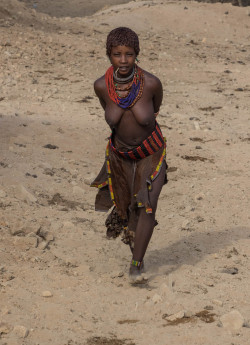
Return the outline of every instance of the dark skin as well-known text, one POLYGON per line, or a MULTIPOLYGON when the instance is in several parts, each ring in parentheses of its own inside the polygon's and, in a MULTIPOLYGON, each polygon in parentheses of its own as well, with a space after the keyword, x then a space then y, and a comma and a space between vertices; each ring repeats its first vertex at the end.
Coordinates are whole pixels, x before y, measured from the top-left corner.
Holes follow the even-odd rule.
MULTIPOLYGON (((105 111, 105 119, 111 129, 114 129, 117 136, 123 143, 129 146, 138 146, 152 133, 155 128, 155 115, 159 110, 163 96, 162 84, 158 78, 144 70, 144 86, 143 93, 141 97, 132 108, 127 109, 123 109, 116 104, 110 99, 106 85, 104 76, 95 81, 94 86, 95 92, 99 99, 100 103, 105 111)), ((163 186, 165 177, 165 162, 159 175, 152 183, 152 189, 149 193, 150 202, 153 210, 152 214, 147 214, 144 209, 140 209, 139 219, 135 235, 135 240, 133 254, 133 260, 142 261, 146 251, 149 242, 153 232, 155 221, 155 214, 159 195, 163 186)), ((115 71, 119 68, 117 74, 119 78, 125 78, 131 74, 136 60, 136 55, 133 47, 124 46, 112 47, 110 61, 113 66, 115 71)), ((140 274, 138 268, 130 266, 130 274, 140 274)), ((130 84, 117 84, 122 90, 130 84)), ((120 96, 126 96, 126 91, 119 91, 120 96)))

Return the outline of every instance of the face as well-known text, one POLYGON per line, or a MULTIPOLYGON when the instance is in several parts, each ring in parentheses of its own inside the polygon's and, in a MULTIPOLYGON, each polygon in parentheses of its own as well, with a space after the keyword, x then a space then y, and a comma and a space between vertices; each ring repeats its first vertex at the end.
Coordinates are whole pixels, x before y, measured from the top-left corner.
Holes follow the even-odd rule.
POLYGON ((135 48, 124 46, 118 46, 116 47, 112 47, 111 51, 110 60, 110 61, 113 66, 115 71, 119 68, 118 72, 118 76, 121 77, 125 77, 131 74, 133 68, 135 63, 136 55, 134 49, 135 48))

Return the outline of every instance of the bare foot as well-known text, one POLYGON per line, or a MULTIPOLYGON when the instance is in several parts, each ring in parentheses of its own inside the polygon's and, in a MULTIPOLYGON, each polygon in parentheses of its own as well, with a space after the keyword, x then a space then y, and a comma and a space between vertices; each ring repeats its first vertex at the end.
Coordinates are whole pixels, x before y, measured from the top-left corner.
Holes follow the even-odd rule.
POLYGON ((143 264, 139 267, 137 267, 131 264, 130 266, 129 273, 129 280, 131 284, 143 284, 147 282, 148 280, 144 273, 144 264, 142 263, 143 264))

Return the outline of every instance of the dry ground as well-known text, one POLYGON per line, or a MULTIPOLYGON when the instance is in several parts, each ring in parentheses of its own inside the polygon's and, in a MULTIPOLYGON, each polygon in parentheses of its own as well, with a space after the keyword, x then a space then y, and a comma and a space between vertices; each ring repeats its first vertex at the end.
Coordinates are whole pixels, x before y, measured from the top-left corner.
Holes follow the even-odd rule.
POLYGON ((226 4, 206 4, 193 2, 139 1, 112 7, 85 18, 54 18, 25 9, 24 5, 13 0, 2 0, 0 7, 0 81, 1 85, 0 104, 0 343, 10 345, 169 345, 248 345, 250 310, 249 294, 250 238, 249 209, 249 154, 250 132, 249 126, 250 86, 250 18, 247 8, 239 8, 226 4), (105 54, 105 41, 108 31, 119 25, 129 26, 139 34, 141 46, 140 65, 161 78, 164 88, 164 100, 159 117, 159 122, 168 140, 169 183, 162 191, 157 215, 158 223, 145 258, 150 283, 141 287, 129 286, 127 273, 130 259, 129 249, 119 240, 106 240, 104 223, 106 215, 94 212, 95 190, 89 188, 89 183, 98 172, 103 162, 106 140, 109 130, 104 120, 103 112, 93 92, 93 81, 105 72, 109 64, 105 54), (238 311, 245 321, 239 322, 240 316, 227 325, 222 316, 234 310, 238 311))

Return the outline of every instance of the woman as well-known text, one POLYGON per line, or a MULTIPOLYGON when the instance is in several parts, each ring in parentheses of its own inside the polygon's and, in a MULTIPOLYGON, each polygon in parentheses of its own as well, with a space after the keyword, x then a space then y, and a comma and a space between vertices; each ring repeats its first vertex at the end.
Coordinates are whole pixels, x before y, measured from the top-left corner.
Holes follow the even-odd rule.
POLYGON ((166 181, 165 142, 156 120, 162 100, 163 95, 162 84, 158 78, 137 66, 139 50, 139 42, 137 34, 129 28, 119 27, 109 33, 106 44, 106 52, 111 62, 111 66, 102 77, 95 81, 94 89, 105 112, 105 118, 112 131, 106 151, 106 160, 99 174, 91 186, 100 188, 95 201, 96 210, 107 211, 111 206, 115 205, 106 222, 108 237, 116 237, 122 232, 124 242, 130 245, 132 257, 129 273, 132 283, 143 282, 143 259, 156 223, 155 214, 159 195, 163 185, 166 181))

